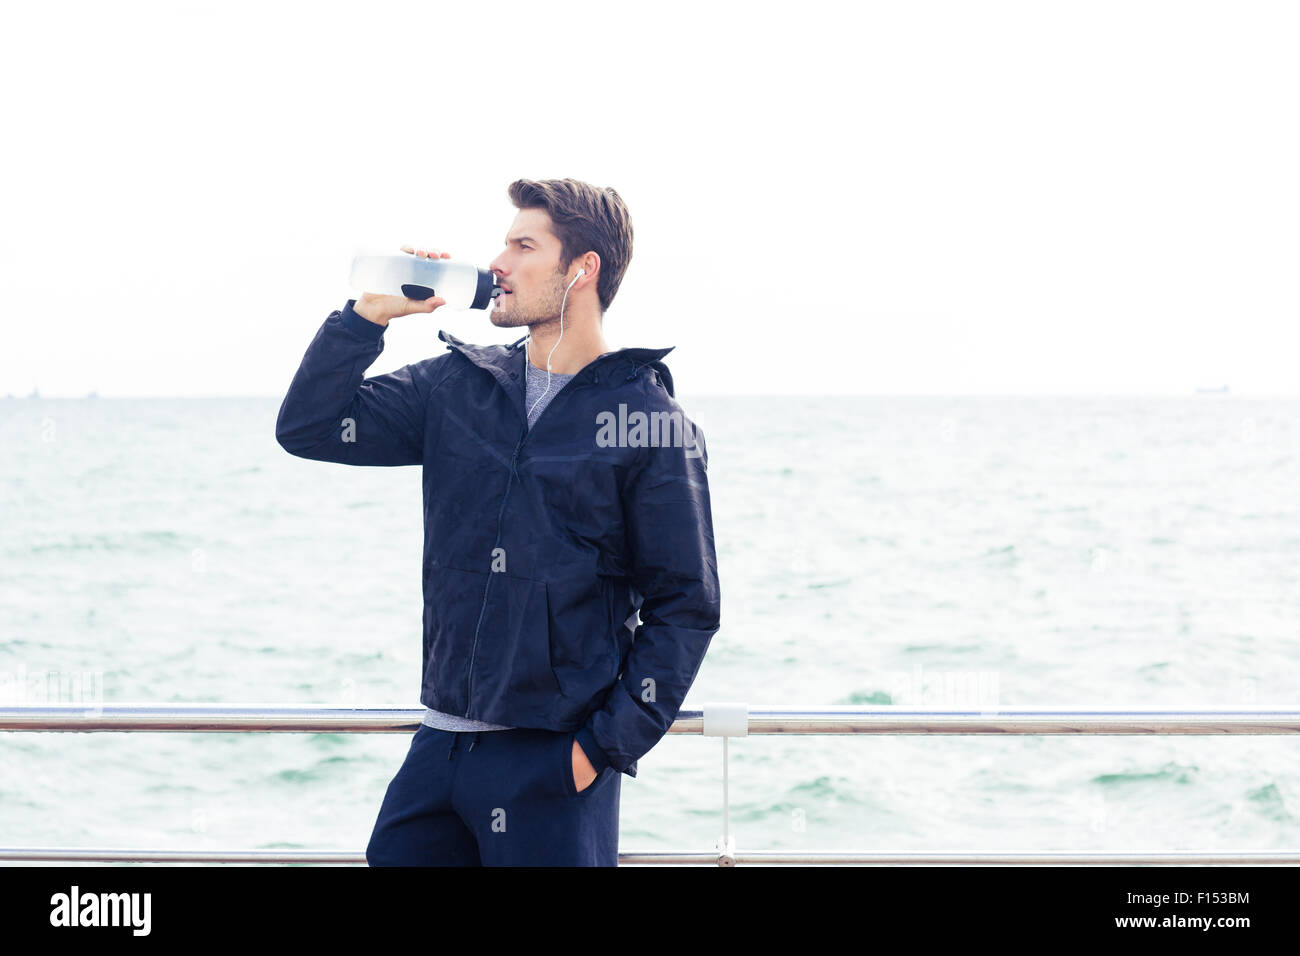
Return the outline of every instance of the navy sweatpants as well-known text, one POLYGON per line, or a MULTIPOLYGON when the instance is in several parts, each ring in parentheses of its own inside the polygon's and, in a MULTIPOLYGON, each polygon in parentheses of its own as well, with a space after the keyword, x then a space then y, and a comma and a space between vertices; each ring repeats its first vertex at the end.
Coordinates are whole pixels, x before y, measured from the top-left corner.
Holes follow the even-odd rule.
POLYGON ((476 732, 451 732, 420 725, 402 765, 387 790, 365 854, 369 866, 617 866, 621 773, 609 766, 579 793, 572 775, 573 734, 532 728, 476 732))

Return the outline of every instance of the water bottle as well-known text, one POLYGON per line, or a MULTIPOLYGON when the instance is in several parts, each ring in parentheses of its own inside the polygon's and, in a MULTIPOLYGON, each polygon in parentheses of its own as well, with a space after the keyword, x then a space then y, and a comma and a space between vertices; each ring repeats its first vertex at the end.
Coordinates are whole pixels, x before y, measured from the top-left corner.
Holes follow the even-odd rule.
POLYGON ((416 300, 424 300, 436 295, 442 297, 450 309, 486 309, 503 290, 497 287, 495 274, 470 263, 453 259, 428 258, 407 254, 395 255, 357 255, 353 260, 350 275, 350 285, 358 292, 377 294, 401 295, 416 300))

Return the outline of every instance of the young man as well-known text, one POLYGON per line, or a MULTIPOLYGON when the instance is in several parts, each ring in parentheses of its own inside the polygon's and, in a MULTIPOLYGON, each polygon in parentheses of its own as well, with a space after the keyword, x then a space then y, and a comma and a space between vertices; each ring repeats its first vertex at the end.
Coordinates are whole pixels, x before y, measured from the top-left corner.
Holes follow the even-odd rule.
MULTIPOLYGON (((530 334, 508 346, 473 346, 441 331, 448 352, 384 375, 362 379, 383 348, 382 337, 389 320, 446 304, 438 295, 424 301, 366 293, 330 314, 307 350, 278 415, 276 438, 287 451, 303 458, 356 465, 422 465, 425 528, 422 703, 427 709, 402 766, 388 788, 366 852, 369 865, 617 865, 621 774, 636 776, 636 761, 659 741, 674 721, 721 619, 704 437, 677 404, 663 349, 608 349, 601 325, 631 258, 633 233, 627 209, 616 191, 569 180, 515 181, 508 192, 518 212, 492 269, 502 290, 490 316, 496 326, 527 327, 530 334)), ((428 257, 449 254, 403 247, 404 252, 428 257)))

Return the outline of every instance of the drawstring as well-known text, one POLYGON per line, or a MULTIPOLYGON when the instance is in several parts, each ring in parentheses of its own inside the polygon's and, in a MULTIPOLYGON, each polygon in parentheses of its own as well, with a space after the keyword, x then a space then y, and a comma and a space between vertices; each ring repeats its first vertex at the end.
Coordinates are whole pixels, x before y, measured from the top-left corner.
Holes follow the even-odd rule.
MULTIPOLYGON (((453 731, 451 745, 448 752, 448 759, 451 759, 456 748, 462 732, 453 731)), ((480 731, 474 731, 474 735, 468 747, 468 751, 472 751, 478 739, 480 731)))

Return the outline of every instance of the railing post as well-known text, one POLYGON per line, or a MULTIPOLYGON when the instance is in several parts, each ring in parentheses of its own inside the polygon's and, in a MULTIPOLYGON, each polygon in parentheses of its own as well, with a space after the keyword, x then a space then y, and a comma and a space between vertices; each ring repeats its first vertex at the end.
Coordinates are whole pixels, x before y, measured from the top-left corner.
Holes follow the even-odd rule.
POLYGON ((729 767, 728 738, 732 736, 747 736, 749 728, 749 710, 746 702, 713 702, 702 705, 702 732, 704 736, 721 736, 723 740, 723 830, 715 846, 719 866, 735 866, 735 840, 729 829, 729 767))

